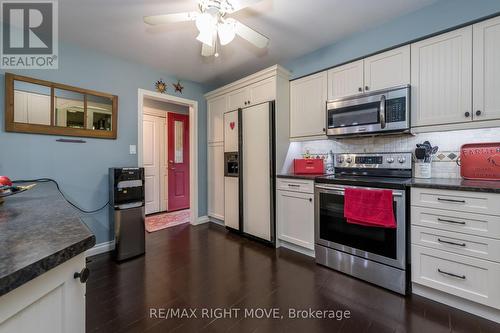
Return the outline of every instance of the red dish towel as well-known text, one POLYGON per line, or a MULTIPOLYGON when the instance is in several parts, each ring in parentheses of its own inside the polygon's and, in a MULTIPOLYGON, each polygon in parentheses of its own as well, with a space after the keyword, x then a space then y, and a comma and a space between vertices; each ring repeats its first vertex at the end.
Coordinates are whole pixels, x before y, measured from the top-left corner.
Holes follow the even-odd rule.
POLYGON ((367 226, 389 228, 396 228, 396 222, 393 211, 393 195, 391 190, 378 190, 351 188, 345 188, 344 205, 344 216, 347 220, 348 223, 357 224, 367 226))

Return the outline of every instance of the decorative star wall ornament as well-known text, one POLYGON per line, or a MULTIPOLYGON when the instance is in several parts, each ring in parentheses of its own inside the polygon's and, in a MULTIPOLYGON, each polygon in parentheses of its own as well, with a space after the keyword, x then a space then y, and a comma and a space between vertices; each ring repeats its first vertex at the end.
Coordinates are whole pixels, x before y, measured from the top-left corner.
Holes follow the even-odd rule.
POLYGON ((184 88, 181 84, 179 80, 178 79, 177 83, 174 83, 172 84, 175 89, 175 92, 178 92, 182 94, 182 92, 184 88))
POLYGON ((165 93, 166 89, 167 91, 167 86, 165 82, 161 79, 155 83, 155 87, 156 89, 159 93, 165 93))

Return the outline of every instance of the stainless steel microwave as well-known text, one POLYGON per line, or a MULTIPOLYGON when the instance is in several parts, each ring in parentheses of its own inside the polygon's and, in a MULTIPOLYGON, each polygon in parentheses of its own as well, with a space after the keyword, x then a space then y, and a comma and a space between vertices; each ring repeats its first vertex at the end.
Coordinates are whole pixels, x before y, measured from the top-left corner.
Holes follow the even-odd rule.
POLYGON ((410 128, 410 88, 408 85, 385 90, 381 90, 351 97, 334 100, 327 103, 327 135, 332 136, 348 136, 371 135, 377 133, 409 132, 410 128))

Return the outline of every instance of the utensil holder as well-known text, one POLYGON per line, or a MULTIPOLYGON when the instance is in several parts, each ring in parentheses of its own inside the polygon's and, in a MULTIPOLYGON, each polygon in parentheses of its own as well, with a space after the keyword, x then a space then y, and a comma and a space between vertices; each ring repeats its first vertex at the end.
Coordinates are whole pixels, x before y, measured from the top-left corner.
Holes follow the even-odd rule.
POLYGON ((432 177, 432 173, 431 164, 430 162, 416 162, 415 164, 414 173, 414 177, 417 178, 422 178, 427 179, 432 177))

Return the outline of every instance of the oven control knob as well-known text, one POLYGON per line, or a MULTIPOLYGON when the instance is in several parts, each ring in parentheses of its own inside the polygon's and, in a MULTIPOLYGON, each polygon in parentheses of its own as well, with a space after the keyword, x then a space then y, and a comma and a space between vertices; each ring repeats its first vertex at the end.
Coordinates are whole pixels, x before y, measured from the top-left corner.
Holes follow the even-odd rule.
POLYGON ((406 159, 404 157, 400 157, 398 160, 399 163, 402 164, 406 162, 406 159))
POLYGON ((390 157, 391 158, 387 158, 387 163, 391 164, 394 163, 394 158, 390 157))
POLYGON ((351 163, 352 162, 352 158, 348 157, 346 160, 347 163, 351 163))

